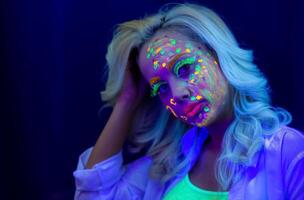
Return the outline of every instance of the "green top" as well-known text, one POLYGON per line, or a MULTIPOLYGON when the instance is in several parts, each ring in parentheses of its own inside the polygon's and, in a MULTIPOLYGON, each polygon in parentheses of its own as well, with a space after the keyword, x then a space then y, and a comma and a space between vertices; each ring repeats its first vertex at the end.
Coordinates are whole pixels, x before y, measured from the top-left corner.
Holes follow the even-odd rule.
POLYGON ((188 173, 183 179, 174 186, 171 190, 166 193, 163 199, 166 200, 186 200, 184 199, 191 200, 196 200, 200 199, 207 200, 227 200, 228 198, 228 192, 217 192, 205 190, 196 186, 192 184, 189 178, 188 173))

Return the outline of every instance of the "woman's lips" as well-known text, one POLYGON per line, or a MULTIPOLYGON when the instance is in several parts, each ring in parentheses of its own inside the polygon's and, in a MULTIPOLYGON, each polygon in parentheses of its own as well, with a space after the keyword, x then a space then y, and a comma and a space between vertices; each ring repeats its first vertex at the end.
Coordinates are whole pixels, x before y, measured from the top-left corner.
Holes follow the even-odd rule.
POLYGON ((187 117, 193 117, 196 113, 197 115, 197 112, 201 110, 203 103, 204 102, 200 102, 198 103, 192 104, 186 107, 185 112, 187 117))

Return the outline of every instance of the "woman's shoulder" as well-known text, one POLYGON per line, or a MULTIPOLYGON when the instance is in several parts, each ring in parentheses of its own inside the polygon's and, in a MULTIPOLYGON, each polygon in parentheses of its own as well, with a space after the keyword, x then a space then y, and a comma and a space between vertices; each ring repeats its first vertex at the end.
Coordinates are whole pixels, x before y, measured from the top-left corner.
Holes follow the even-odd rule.
POLYGON ((289 146, 291 145, 295 147, 294 145, 303 147, 304 141, 304 133, 294 128, 293 128, 286 126, 282 126, 274 133, 270 136, 268 136, 264 139, 266 139, 265 145, 266 143, 266 146, 271 146, 279 144, 282 147, 287 145, 289 146))
POLYGON ((282 188, 282 191, 284 191, 284 195, 290 199, 304 199, 303 191, 304 189, 304 181, 303 177, 304 169, 304 136, 302 132, 296 129, 289 127, 284 126, 280 128, 276 133, 266 140, 266 159, 265 159, 268 172, 269 185, 271 185, 276 191, 273 189, 269 189, 271 194, 272 193, 276 192, 277 194, 278 188, 282 188), (273 180, 277 180, 274 183, 273 180))
POLYGON ((304 157, 304 133, 294 128, 292 128, 287 126, 283 126, 277 130, 274 134, 270 136, 265 138, 265 147, 266 151, 270 154, 275 154, 280 157, 280 159, 283 165, 285 164, 288 165, 291 163, 301 159, 304 157))

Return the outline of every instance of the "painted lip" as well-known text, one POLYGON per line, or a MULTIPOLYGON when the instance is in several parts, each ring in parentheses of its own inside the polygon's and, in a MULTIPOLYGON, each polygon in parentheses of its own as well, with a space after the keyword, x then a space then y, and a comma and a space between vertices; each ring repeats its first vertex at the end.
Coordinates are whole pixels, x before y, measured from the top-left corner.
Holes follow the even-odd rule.
POLYGON ((199 101, 201 102, 194 103, 187 105, 185 109, 184 108, 184 113, 185 113, 187 117, 192 117, 196 114, 197 114, 198 111, 200 111, 204 103, 203 101, 199 101))

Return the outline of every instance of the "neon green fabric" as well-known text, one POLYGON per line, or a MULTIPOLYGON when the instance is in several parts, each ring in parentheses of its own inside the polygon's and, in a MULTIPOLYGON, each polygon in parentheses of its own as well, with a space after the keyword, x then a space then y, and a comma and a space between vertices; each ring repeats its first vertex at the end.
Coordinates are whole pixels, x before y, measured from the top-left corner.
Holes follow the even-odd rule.
POLYGON ((192 184, 190 181, 188 174, 181 180, 181 181, 174 186, 171 190, 166 193, 163 199, 166 200, 227 200, 228 198, 228 192, 217 192, 205 190, 198 187, 192 184))

